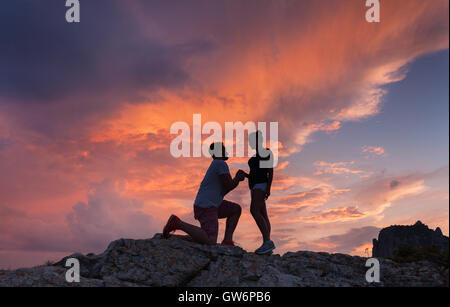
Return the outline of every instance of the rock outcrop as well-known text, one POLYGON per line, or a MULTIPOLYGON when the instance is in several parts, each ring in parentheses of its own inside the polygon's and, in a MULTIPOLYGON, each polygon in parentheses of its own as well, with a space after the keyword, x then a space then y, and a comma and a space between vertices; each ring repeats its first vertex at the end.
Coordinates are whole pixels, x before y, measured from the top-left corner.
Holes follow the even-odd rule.
POLYGON ((287 286, 291 287, 308 286, 346 287, 357 286, 448 286, 448 272, 437 266, 427 262, 406 264, 399 264, 387 259, 380 259, 381 283, 368 283, 365 278, 366 270, 366 258, 341 254, 318 253, 306 251, 290 252, 283 255, 258 256, 253 253, 248 253, 239 247, 219 246, 207 246, 191 242, 185 237, 173 236, 167 241, 158 234, 152 239, 141 240, 123 239, 112 242, 103 254, 97 255, 72 254, 53 265, 7 271, 0 271, 0 286, 83 286, 87 287, 108 286, 195 286, 287 286), (81 283, 68 283, 65 279, 67 268, 64 267, 67 258, 77 258, 80 263, 81 283))
POLYGON ((396 249, 403 245, 408 245, 414 247, 436 246, 440 248, 442 252, 449 249, 449 238, 443 235, 439 227, 434 230, 430 229, 420 221, 418 221, 413 225, 409 226, 397 225, 392 226, 382 229, 379 234, 378 239, 373 239, 372 257, 391 257, 396 249))

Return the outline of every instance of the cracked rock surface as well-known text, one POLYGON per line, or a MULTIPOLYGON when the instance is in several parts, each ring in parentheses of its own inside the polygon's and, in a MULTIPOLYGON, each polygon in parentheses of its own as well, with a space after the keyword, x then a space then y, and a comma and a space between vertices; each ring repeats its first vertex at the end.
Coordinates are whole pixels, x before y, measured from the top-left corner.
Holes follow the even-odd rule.
POLYGON ((290 287, 305 286, 347 287, 358 286, 448 286, 448 271, 429 262, 399 264, 389 260, 380 258, 380 283, 368 283, 365 278, 367 267, 365 268, 366 258, 341 254, 318 253, 305 251, 291 252, 282 255, 259 256, 252 253, 248 253, 241 248, 217 245, 209 246, 194 243, 181 236, 173 236, 168 240, 163 239, 159 233, 151 239, 142 240, 122 239, 112 242, 101 255, 72 254, 53 265, 7 271, 0 270, 0 286, 36 286, 105 287, 129 286, 133 287, 152 286, 241 286, 286 286, 290 287), (67 258, 77 258, 80 263, 81 283, 70 283, 65 280, 66 271, 65 264, 67 258))

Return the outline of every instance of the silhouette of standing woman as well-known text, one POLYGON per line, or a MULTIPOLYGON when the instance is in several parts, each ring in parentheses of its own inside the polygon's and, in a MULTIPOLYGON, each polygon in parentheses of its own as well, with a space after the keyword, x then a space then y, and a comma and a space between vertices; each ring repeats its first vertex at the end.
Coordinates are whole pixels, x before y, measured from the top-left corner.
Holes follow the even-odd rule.
POLYGON ((270 193, 273 177, 273 155, 269 148, 262 148, 263 138, 261 131, 257 131, 249 134, 249 143, 251 148, 256 150, 256 154, 248 160, 248 164, 250 169, 250 173, 246 174, 248 178, 249 186, 251 193, 251 205, 250 210, 252 215, 255 220, 263 238, 263 244, 254 252, 257 254, 266 254, 272 252, 275 248, 274 242, 270 238, 271 227, 266 206, 266 201, 270 195, 270 193))

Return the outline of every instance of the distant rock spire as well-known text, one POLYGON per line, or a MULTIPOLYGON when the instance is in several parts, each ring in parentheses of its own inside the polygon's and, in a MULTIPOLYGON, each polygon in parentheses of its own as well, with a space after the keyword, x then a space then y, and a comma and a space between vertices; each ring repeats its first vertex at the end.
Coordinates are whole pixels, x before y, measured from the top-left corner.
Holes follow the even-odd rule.
POLYGON ((419 220, 413 225, 407 226, 399 225, 383 228, 380 232, 377 239, 373 239, 372 257, 381 257, 383 258, 392 256, 394 251, 401 246, 406 245, 413 247, 436 246, 440 248, 441 252, 447 250, 449 246, 449 238, 443 235, 441 229, 438 227, 434 230, 430 228, 419 220))

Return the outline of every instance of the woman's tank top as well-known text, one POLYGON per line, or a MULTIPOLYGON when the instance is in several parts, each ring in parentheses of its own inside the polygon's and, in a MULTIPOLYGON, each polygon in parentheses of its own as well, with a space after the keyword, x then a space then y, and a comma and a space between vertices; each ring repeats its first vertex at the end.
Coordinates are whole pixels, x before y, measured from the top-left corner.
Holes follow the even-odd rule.
POLYGON ((252 189, 255 184, 262 183, 268 183, 268 173, 270 168, 261 168, 260 165, 260 161, 267 161, 271 159, 270 154, 266 157, 265 158, 261 157, 258 153, 256 155, 250 158, 248 162, 248 163, 250 170, 248 184, 249 182, 249 188, 252 189))

